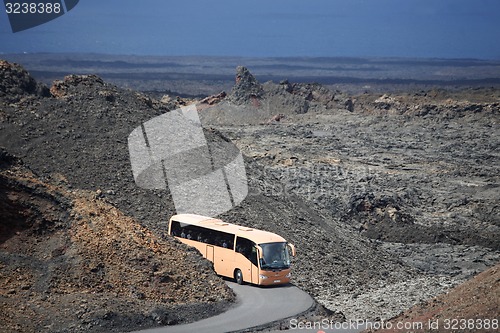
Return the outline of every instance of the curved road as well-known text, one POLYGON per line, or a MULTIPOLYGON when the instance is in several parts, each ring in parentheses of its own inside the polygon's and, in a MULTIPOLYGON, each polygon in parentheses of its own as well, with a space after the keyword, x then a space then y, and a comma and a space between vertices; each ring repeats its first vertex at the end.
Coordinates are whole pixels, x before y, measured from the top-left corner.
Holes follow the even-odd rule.
POLYGON ((237 295, 237 304, 222 314, 189 324, 156 328, 140 331, 142 333, 157 333, 212 332, 210 333, 236 331, 258 326, 297 315, 309 309, 314 303, 313 299, 306 293, 293 285, 263 288, 254 286, 246 285, 241 286, 232 282, 227 282, 237 295))

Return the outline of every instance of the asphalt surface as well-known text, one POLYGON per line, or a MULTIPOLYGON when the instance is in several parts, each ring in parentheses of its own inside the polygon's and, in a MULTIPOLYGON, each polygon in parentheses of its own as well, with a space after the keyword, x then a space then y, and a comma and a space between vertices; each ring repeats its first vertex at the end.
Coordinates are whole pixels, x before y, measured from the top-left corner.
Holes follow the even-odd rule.
POLYGON ((163 327, 139 331, 143 333, 162 333, 205 332, 209 333, 237 331, 259 326, 279 320, 292 317, 304 312, 309 309, 314 305, 314 301, 307 293, 292 285, 288 285, 276 287, 260 287, 248 285, 241 286, 232 282, 227 282, 237 295, 237 300, 236 305, 222 314, 189 324, 163 327))

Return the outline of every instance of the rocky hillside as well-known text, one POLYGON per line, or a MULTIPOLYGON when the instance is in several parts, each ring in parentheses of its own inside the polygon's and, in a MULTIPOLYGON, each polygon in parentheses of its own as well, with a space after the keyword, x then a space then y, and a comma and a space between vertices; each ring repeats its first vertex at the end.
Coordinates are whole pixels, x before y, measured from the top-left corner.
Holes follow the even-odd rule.
MULTIPOLYGON (((396 246, 364 237, 359 227, 366 222, 347 217, 339 205, 327 205, 345 193, 334 186, 355 182, 354 194, 359 195, 365 184, 374 184, 368 174, 350 172, 365 169, 357 164, 365 153, 374 151, 371 146, 362 146, 364 150, 353 149, 353 143, 343 142, 342 138, 360 138, 358 127, 377 122, 356 112, 356 101, 341 92, 332 92, 317 84, 271 83, 259 84, 245 68, 238 68, 236 85, 231 92, 207 99, 199 104, 200 116, 206 125, 205 134, 209 145, 217 146, 235 143, 246 155, 245 160, 250 189, 248 197, 239 206, 222 216, 229 221, 280 233, 298 247, 298 256, 294 263, 294 283, 312 294, 320 303, 350 319, 367 318, 389 318, 421 301, 435 296, 471 274, 470 270, 482 270, 499 258, 480 248, 468 254, 478 262, 456 275, 444 274, 419 268, 411 262, 414 258, 400 260, 396 246), (315 166, 335 168, 341 177, 325 177, 315 166), (309 178, 307 169, 295 168, 303 165, 319 172, 309 178), (337 123, 340 127, 339 132, 331 130, 337 123), (310 190, 305 195, 296 189, 310 190)), ((113 211, 133 219, 152 232, 159 241, 170 242, 165 235, 167 220, 175 211, 169 190, 142 190, 134 184, 129 159, 127 138, 131 131, 145 121, 176 107, 181 100, 166 98, 158 101, 143 94, 113 86, 93 75, 79 76, 73 75, 52 84, 49 95, 27 92, 6 98, 0 96, 0 142, 10 152, 21 157, 25 164, 47 184, 64 178, 73 191, 86 190, 113 207, 113 211)), ((2 72, 4 82, 8 82, 12 76, 29 77, 20 67, 4 63, 12 70, 2 72)), ((391 221, 392 206, 382 205, 370 210, 370 219, 380 212, 391 221)), ((392 170, 384 170, 384 175, 389 175, 392 170)), ((449 265, 441 268, 448 272, 449 265)), ((385 221, 384 217, 373 221, 385 221)))
POLYGON ((2 150, 0 154, 0 218, 1 222, 0 259, 0 318, 3 332, 74 332, 87 331, 100 332, 121 331, 159 325, 171 325, 213 315, 228 306, 234 299, 234 295, 221 279, 214 275, 211 265, 197 253, 170 239, 162 239, 100 198, 98 193, 80 190, 68 190, 69 185, 62 175, 53 178, 49 183, 42 181, 19 163, 16 159, 2 150))
POLYGON ((0 98, 8 103, 13 103, 18 102, 23 98, 31 95, 38 96, 42 96, 46 97, 50 96, 49 89, 43 84, 36 82, 19 64, 12 64, 2 60, 0 60, 0 71, 2 74, 2 79, 0 82, 0 98))
MULTIPOLYGON (((166 222, 174 210, 170 193, 166 190, 142 190, 134 184, 130 167, 127 145, 127 138, 130 132, 141 123, 168 110, 168 105, 151 99, 143 95, 107 84, 95 76, 68 76, 64 81, 56 82, 51 89, 52 96, 26 95, 16 103, 4 104, 1 140, 8 150, 22 157, 26 164, 44 179, 53 179, 58 174, 63 175, 71 186, 95 192, 125 214, 133 217, 159 235, 166 233, 166 222)), ((295 269, 295 282, 314 296, 332 299, 347 297, 355 290, 361 292, 369 290, 382 279, 387 286, 402 280, 411 280, 419 275, 386 253, 374 248, 368 240, 364 239, 349 227, 310 207, 296 196, 270 196, 266 191, 269 186, 280 189, 280 182, 264 173, 263 167, 247 158, 247 171, 250 181, 250 194, 239 207, 224 216, 234 222, 254 226, 282 234, 296 244, 300 250, 295 269)), ((226 142, 218 131, 207 129, 205 134, 209 143, 226 142)), ((408 293, 407 303, 411 304, 422 297, 415 288, 408 293)), ((449 282, 445 279, 435 285, 440 290, 448 286, 449 282)), ((367 312, 361 312, 362 316, 375 314, 381 310, 374 308, 367 312)), ((345 311, 340 304, 329 306, 334 311, 345 311)), ((395 309, 400 307, 399 303, 392 305, 395 309)))

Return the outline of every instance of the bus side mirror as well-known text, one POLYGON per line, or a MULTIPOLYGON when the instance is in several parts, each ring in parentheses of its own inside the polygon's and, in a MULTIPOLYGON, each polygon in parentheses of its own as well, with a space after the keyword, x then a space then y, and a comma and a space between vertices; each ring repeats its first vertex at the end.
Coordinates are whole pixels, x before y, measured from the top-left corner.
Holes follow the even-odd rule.
POLYGON ((287 243, 287 245, 289 248, 292 255, 292 256, 296 256, 296 250, 294 245, 290 243, 287 243))

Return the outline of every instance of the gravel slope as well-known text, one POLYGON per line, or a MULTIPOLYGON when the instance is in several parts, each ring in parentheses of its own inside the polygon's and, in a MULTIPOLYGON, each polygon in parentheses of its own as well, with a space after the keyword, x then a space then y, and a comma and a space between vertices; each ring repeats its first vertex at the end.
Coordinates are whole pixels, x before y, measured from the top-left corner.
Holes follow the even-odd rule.
POLYGON ((214 315, 226 309, 235 299, 235 295, 213 271, 212 266, 197 253, 170 239, 161 239, 132 219, 98 197, 95 192, 67 189, 68 184, 62 178, 56 183, 44 183, 11 156, 0 150, 0 236, 0 318, 3 332, 118 332, 161 325, 184 323, 214 315))

